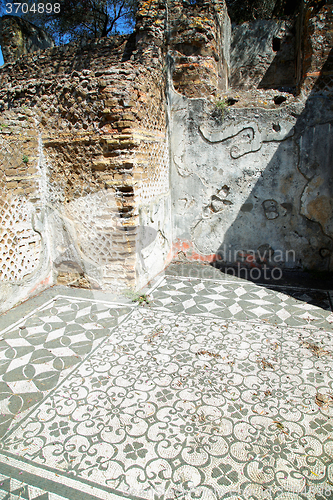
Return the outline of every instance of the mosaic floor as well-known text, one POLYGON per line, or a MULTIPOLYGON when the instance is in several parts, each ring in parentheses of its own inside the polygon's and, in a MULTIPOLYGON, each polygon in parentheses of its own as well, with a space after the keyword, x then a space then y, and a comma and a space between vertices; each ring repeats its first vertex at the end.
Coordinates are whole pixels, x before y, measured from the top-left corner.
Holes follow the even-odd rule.
POLYGON ((0 499, 57 500, 66 499, 207 500, 316 500, 333 499, 333 334, 332 293, 328 291, 263 287, 239 280, 200 279, 167 275, 161 277, 149 292, 149 303, 141 306, 137 302, 115 301, 99 293, 55 288, 20 306, 0 319, 0 499))

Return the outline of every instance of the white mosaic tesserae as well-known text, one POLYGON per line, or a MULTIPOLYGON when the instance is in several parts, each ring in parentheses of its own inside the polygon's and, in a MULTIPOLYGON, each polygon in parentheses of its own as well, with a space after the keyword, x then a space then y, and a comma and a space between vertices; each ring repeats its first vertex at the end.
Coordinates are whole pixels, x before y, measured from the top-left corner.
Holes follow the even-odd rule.
POLYGON ((275 290, 237 280, 197 279, 163 276, 146 295, 144 305, 139 302, 111 302, 89 291, 70 291, 60 288, 44 292, 21 320, 10 322, 1 333, 1 401, 0 498, 58 499, 99 498, 168 499, 201 497, 206 499, 311 500, 330 498, 332 481, 333 351, 331 313, 327 291, 284 289, 275 290))

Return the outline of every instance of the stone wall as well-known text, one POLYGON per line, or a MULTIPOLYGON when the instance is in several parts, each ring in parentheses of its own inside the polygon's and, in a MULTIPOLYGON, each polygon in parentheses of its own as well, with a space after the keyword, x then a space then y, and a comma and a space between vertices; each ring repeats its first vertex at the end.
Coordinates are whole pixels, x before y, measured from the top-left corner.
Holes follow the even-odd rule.
POLYGON ((301 14, 295 27, 288 21, 261 21, 246 23, 234 29, 231 56, 231 89, 221 94, 222 99, 189 99, 178 93, 170 80, 171 124, 171 164, 172 204, 175 252, 180 259, 202 260, 211 262, 219 260, 226 265, 264 266, 323 271, 333 271, 333 204, 331 170, 333 141, 332 74, 332 5, 326 5, 314 17, 306 10, 301 14), (279 66, 273 48, 279 48, 283 57, 279 66), (274 37, 280 39, 279 46, 273 46, 274 37), (296 83, 299 95, 294 97, 296 83))
POLYGON ((330 93, 333 83, 333 4, 328 4, 319 10, 315 16, 311 16, 311 10, 303 13, 304 20, 303 21, 304 25, 301 43, 300 73, 299 90, 307 95, 312 91, 325 93, 325 91, 330 93))
POLYGON ((51 282, 48 241, 43 237, 45 229, 43 190, 43 175, 40 168, 39 149, 40 141, 33 114, 26 107, 19 110, 8 110, 1 116, 0 155, 0 262, 0 285, 1 311, 26 297, 27 291, 33 292, 37 286, 48 286, 51 282))
POLYGON ((39 52, 47 48, 53 47, 54 45, 53 39, 40 28, 35 26, 24 19, 16 16, 6 15, 0 18, 0 44, 2 48, 2 52, 5 63, 13 62, 21 56, 33 52, 39 52))
POLYGON ((171 164, 172 206, 175 247, 179 257, 210 262, 220 260, 226 264, 278 266, 282 268, 324 270, 333 270, 332 183, 330 179, 333 138, 332 130, 333 114, 325 99, 294 100, 278 108, 271 99, 271 104, 264 108, 259 99, 252 99, 251 107, 245 107, 241 97, 236 105, 222 116, 212 103, 202 99, 190 100, 171 91, 172 107, 172 160, 171 164))
POLYGON ((172 257, 172 235, 168 137, 165 93, 166 63, 168 54, 174 59, 176 79, 181 87, 195 95, 209 95, 227 87, 230 25, 224 1, 200 2, 197 7, 183 2, 139 1, 135 34, 51 48, 39 54, 13 55, 13 60, 0 69, 1 178, 2 186, 1 196, 4 208, 1 213, 1 231, 3 250, 0 255, 0 291, 3 310, 35 291, 56 282, 120 291, 128 287, 139 288, 160 271, 172 257), (187 54, 188 46, 196 46, 195 53, 187 54))
POLYGON ((210 1, 198 2, 194 6, 182 1, 175 1, 170 3, 168 19, 169 38, 168 42, 169 54, 173 59, 173 83, 176 90, 188 97, 199 97, 216 95, 221 91, 227 90, 230 70, 230 56, 229 52, 231 33, 230 21, 224 1, 210 1))
POLYGON ((216 0, 210 1, 200 0, 194 5, 185 0, 176 0, 167 2, 158 0, 148 0, 139 3, 139 7, 137 15, 137 47, 141 57, 149 64, 161 57, 165 58, 168 54, 168 62, 172 67, 172 74, 174 85, 177 91, 189 97, 216 95, 219 91, 228 89, 230 57, 229 52, 231 32, 231 25, 224 0, 216 0))
POLYGON ((296 50, 295 21, 292 19, 287 21, 273 20, 261 20, 244 23, 238 26, 233 26, 231 48, 231 72, 229 84, 232 88, 246 90, 253 88, 269 88, 294 91, 296 87, 296 50))
POLYGON ((8 64, 0 69, 1 90, 0 94, 1 184, 1 214, 0 291, 3 310, 32 292, 55 282, 69 283, 118 291, 143 285, 163 268, 170 253, 171 237, 168 153, 164 91, 164 75, 160 66, 150 67, 127 60, 132 37, 121 37, 114 40, 108 39, 82 46, 75 44, 65 48, 50 49, 38 57, 31 55, 21 57, 16 63, 8 64))
POLYGON ((135 48, 135 36, 127 35, 113 37, 79 42, 75 42, 65 45, 48 49, 39 54, 30 53, 19 58, 3 67, 0 76, 2 85, 8 85, 11 83, 19 84, 20 81, 23 85, 31 79, 55 79, 58 75, 63 76, 70 75, 75 71, 89 70, 90 71, 100 71, 111 66, 128 61, 131 57, 135 48))

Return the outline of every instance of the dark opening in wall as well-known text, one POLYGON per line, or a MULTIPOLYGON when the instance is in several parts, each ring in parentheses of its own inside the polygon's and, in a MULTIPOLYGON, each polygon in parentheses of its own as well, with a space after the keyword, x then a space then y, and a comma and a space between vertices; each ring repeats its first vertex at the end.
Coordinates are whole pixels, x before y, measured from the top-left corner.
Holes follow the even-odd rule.
POLYGON ((278 96, 274 96, 274 101, 275 105, 279 105, 283 104, 286 100, 286 97, 281 95, 276 95, 278 96))
POLYGON ((276 37, 273 37, 273 41, 272 46, 274 52, 276 52, 280 50, 281 48, 281 39, 276 37))
POLYGON ((116 194, 122 196, 132 196, 134 195, 134 191, 132 186, 120 186, 116 187, 116 194))
POLYGON ((239 99, 236 99, 231 97, 227 99, 227 104, 228 106, 232 106, 233 105, 239 101, 239 99))

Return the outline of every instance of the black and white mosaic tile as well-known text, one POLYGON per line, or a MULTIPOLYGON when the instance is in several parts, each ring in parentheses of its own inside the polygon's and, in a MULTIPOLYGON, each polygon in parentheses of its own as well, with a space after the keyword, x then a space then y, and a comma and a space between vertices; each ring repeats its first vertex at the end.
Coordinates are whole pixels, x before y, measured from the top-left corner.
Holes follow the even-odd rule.
POLYGON ((0 334, 0 436, 5 433, 13 422, 17 422, 26 412, 36 404, 41 402, 47 393, 51 390, 105 338, 109 335, 111 329, 117 325, 119 320, 131 310, 129 307, 70 297, 57 296, 50 300, 42 306, 4 330, 0 334))
POLYGON ((150 303, 141 307, 78 297, 56 296, 0 333, 2 437, 0 447, 0 499, 62 500, 117 499, 124 498, 148 500, 202 499, 207 500, 321 500, 333 498, 333 343, 330 305, 327 291, 316 295, 307 290, 279 291, 239 281, 226 282, 170 277, 161 278, 150 294, 150 303))
POLYGON ((274 289, 239 280, 233 282, 206 280, 171 277, 166 277, 152 296, 154 307, 175 312, 185 312, 191 314, 209 315, 215 317, 243 320, 257 320, 268 321, 273 324, 287 325, 291 326, 312 325, 318 327, 332 328, 332 314, 329 296, 329 292, 313 290, 278 287, 274 289))

